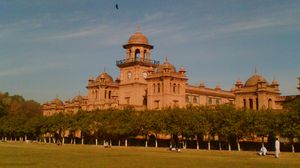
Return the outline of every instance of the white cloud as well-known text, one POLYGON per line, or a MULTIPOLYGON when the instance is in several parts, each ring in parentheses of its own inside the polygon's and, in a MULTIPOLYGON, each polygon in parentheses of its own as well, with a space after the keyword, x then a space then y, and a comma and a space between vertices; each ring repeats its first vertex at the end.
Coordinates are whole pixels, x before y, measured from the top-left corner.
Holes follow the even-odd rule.
POLYGON ((42 70, 52 69, 55 68, 60 68, 64 66, 60 63, 54 62, 52 63, 36 65, 28 65, 17 67, 12 67, 4 69, 1 69, 0 73, 0 77, 11 76, 16 76, 38 72, 42 70))

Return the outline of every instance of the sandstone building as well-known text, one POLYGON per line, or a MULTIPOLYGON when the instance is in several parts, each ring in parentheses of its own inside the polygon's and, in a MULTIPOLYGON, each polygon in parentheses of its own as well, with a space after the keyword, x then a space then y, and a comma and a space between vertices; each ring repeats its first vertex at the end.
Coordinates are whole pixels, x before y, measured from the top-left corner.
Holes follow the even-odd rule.
MULTIPOLYGON (((149 44, 147 37, 140 32, 136 32, 129 37, 128 43, 122 46, 125 50, 125 58, 121 60, 115 61, 120 70, 119 77, 114 80, 107 72, 103 72, 95 78, 89 76, 87 87, 87 95, 83 96, 79 95, 72 99, 63 102, 57 98, 43 105, 43 111, 44 115, 51 115, 60 112, 67 112, 71 113, 76 112, 80 109, 90 111, 98 109, 117 108, 123 108, 127 106, 131 106, 138 110, 149 109, 161 109, 171 107, 178 107, 183 108, 189 105, 195 106, 206 105, 233 104, 238 108, 244 108, 256 110, 269 108, 272 109, 281 109, 286 97, 280 96, 279 83, 274 79, 271 84, 262 76, 255 73, 243 84, 241 80, 237 80, 233 89, 229 90, 222 90, 220 86, 213 88, 207 88, 203 82, 198 85, 192 85, 187 82, 186 69, 183 67, 175 68, 166 58, 163 63, 155 60, 151 60, 151 51, 154 47, 149 44)), ((300 77, 298 90, 300 90, 300 77)))

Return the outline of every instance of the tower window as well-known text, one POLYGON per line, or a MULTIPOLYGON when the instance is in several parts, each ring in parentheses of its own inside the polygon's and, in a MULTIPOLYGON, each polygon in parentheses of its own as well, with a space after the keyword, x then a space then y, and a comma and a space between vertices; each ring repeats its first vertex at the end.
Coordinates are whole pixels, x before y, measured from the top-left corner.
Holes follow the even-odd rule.
POLYGON ((135 60, 138 61, 140 60, 140 51, 141 50, 137 49, 135 51, 135 60))
POLYGON ((108 96, 109 99, 111 99, 111 91, 109 91, 108 96))
POLYGON ((148 55, 146 55, 147 53, 146 49, 145 51, 144 49, 143 60, 144 62, 146 60, 146 56, 148 55))

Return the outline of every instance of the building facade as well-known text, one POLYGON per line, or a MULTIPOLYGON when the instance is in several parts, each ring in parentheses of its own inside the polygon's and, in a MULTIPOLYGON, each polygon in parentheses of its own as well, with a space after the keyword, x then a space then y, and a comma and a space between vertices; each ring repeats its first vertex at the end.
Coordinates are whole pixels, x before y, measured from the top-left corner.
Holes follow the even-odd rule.
MULTIPOLYGON (((188 79, 186 75, 186 69, 183 67, 179 67, 178 70, 166 58, 163 63, 151 59, 151 51, 154 47, 149 44, 147 37, 140 32, 136 32, 129 37, 128 43, 122 46, 125 50, 125 58, 115 62, 120 72, 118 78, 114 80, 107 72, 103 72, 95 78, 89 76, 87 87, 87 95, 83 96, 79 95, 70 100, 63 102, 57 98, 49 102, 43 103, 43 111, 44 115, 50 115, 61 112, 71 113, 75 113, 80 110, 92 111, 98 109, 118 108, 121 109, 125 107, 130 106, 138 110, 171 108, 176 107, 183 108, 187 106, 197 106, 206 105, 211 106, 223 104, 233 104, 238 108, 244 108, 256 110, 265 109, 281 109, 285 97, 280 96, 279 83, 274 79, 271 84, 262 76, 255 73, 243 84, 241 80, 237 80, 233 89, 229 90, 223 90, 219 85, 214 88, 207 88, 203 82, 196 86, 188 83, 188 79)), ((300 77, 298 90, 300 90, 300 77)))

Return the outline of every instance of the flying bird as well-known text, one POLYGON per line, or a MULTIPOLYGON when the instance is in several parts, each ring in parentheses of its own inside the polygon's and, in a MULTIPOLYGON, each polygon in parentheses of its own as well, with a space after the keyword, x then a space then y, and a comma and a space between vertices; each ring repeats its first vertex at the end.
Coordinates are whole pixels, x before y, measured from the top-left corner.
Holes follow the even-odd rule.
POLYGON ((115 7, 117 10, 119 9, 118 4, 116 4, 115 7))

